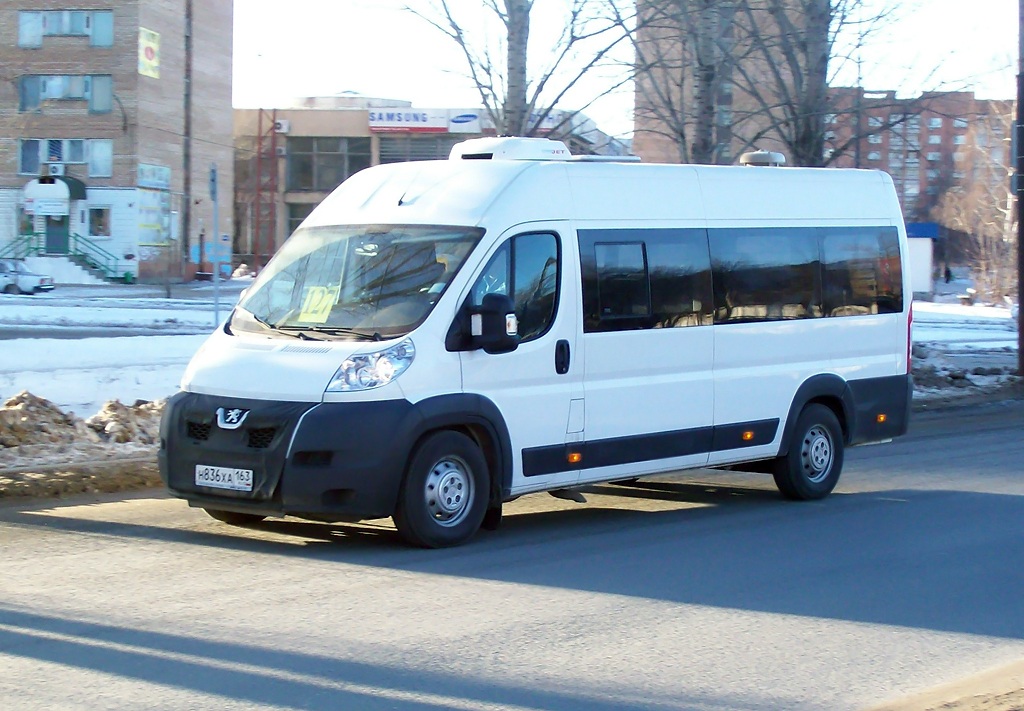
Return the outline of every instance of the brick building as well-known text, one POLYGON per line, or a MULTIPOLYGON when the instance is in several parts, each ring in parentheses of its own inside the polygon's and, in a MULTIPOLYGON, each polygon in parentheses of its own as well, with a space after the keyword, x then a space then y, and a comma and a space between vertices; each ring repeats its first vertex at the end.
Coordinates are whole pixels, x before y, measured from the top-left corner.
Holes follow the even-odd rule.
POLYGON ((61 282, 86 281, 90 278, 70 264, 91 265, 93 274, 132 279, 190 278, 212 252, 209 244, 199 245, 199 235, 232 234, 233 155, 231 111, 232 1, 225 0, 1 0, 0 7, 0 161, 0 254, 49 260, 43 268, 61 282), (215 163, 219 170, 219 224, 215 230, 208 187, 210 167, 215 163))
MULTIPOLYGON (((236 109, 234 123, 236 158, 235 232, 234 249, 237 260, 259 269, 287 237, 334 188, 355 172, 372 165, 419 160, 447 159, 454 143, 495 132, 482 109, 413 107, 410 102, 344 94, 337 96, 302 98, 276 109, 236 109)), ((599 130, 593 121, 580 114, 570 115, 557 111, 540 128, 556 132, 574 154, 628 154, 628 147, 599 130)))
POLYGON ((1014 108, 1013 101, 978 100, 972 92, 926 93, 912 99, 898 99, 893 91, 866 91, 860 88, 836 87, 829 92, 831 110, 825 121, 826 152, 833 166, 882 169, 892 175, 907 221, 927 220, 944 191, 967 180, 1006 181, 1013 163, 1010 138, 1014 108))

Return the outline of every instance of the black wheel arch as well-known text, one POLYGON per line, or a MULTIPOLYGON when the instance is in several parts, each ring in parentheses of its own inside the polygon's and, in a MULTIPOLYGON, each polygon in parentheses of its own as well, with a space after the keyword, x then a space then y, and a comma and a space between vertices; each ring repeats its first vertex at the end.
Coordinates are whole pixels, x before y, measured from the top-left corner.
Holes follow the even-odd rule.
POLYGON ((842 429, 844 444, 849 444, 852 437, 851 423, 856 421, 856 404, 847 382, 836 374, 818 374, 804 381, 794 395, 784 427, 779 456, 787 455, 795 426, 800 414, 808 404, 818 403, 830 408, 836 416, 842 429))
POLYGON ((463 433, 476 442, 482 451, 490 472, 490 485, 489 503, 496 506, 510 495, 512 479, 512 457, 511 440, 506 423, 499 409, 489 398, 476 394, 457 393, 428 398, 415 404, 415 410, 419 417, 414 430, 408 439, 409 447, 405 455, 405 461, 407 466, 420 443, 436 431, 451 430, 463 433))

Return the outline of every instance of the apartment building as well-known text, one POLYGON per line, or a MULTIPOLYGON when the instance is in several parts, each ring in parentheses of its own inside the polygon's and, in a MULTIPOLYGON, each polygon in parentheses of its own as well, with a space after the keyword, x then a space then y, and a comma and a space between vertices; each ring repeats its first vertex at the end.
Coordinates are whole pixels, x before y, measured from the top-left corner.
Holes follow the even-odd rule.
POLYGON ((826 150, 831 166, 882 169, 893 177, 907 221, 926 220, 944 192, 966 180, 1007 180, 1013 163, 1011 148, 1013 101, 978 100, 972 92, 926 93, 911 99, 898 99, 894 91, 866 91, 862 88, 838 87, 829 90, 831 111, 826 117, 826 150))
POLYGON ((0 96, 0 255, 47 259, 47 268, 57 280, 74 281, 79 272, 63 262, 92 267, 92 272, 110 278, 153 280, 191 278, 197 270, 208 268, 217 235, 233 233, 231 202, 233 191, 232 115, 231 110, 232 0, 74 0, 3 0, 0 4, 0 96), (216 226, 208 187, 210 168, 217 165, 219 197, 223 203, 216 226))

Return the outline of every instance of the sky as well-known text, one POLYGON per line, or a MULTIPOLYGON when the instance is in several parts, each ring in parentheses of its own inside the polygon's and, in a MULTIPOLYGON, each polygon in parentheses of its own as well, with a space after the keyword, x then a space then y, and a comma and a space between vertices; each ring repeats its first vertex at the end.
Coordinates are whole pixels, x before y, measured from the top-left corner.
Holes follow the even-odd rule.
MULTIPOLYGON (((404 8, 405 4, 425 9, 430 0, 290 0, 286 4, 269 0, 235 0, 234 65, 234 106, 272 108, 296 96, 330 95, 350 91, 373 97, 408 100, 418 107, 474 108, 482 104, 466 74, 464 61, 452 41, 404 8)), ((867 17, 876 8, 894 5, 894 16, 864 40, 860 54, 864 87, 871 90, 893 89, 906 98, 930 90, 974 90, 980 98, 1015 98, 1018 19, 1016 0, 868 0, 867 17)), ((584 111, 607 133, 624 137, 632 128, 632 92, 629 86, 604 96, 614 80, 608 75, 592 79, 576 97, 578 103, 602 97, 584 111)), ((546 58, 558 23, 557 15, 537 15, 531 37, 536 57, 546 58)), ((850 61, 844 66, 833 65, 836 85, 856 85, 856 64, 850 61)), ((452 0, 464 12, 479 12, 480 0, 452 0)), ((534 14, 545 12, 563 0, 541 0, 534 14)), ((475 32, 472 19, 466 32, 475 32)))

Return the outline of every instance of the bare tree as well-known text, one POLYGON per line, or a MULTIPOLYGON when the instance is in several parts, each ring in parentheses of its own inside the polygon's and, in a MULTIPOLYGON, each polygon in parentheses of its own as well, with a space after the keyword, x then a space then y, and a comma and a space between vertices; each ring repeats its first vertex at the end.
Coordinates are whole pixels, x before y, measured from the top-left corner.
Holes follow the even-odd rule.
POLYGON ((635 113, 637 122, 648 126, 648 136, 638 135, 639 142, 650 140, 670 142, 675 145, 681 162, 713 163, 720 154, 719 147, 728 142, 728 132, 715 122, 716 107, 723 98, 721 93, 722 79, 726 74, 731 21, 734 10, 734 0, 650 0, 640 3, 636 27, 632 34, 635 53, 635 113))
POLYGON ((701 162, 728 162, 727 147, 738 153, 754 147, 768 147, 784 151, 794 165, 824 165, 832 155, 856 144, 860 136, 851 137, 839 151, 825 152, 825 117, 834 110, 829 103, 828 84, 840 64, 853 60, 846 48, 837 42, 841 34, 853 31, 863 36, 873 32, 889 17, 891 10, 876 11, 866 18, 861 13, 862 0, 642 0, 634 43, 637 49, 637 132, 653 131, 676 137, 683 158, 701 162), (713 151, 697 149, 713 142, 713 151), (691 87, 686 86, 688 74, 693 76, 691 87), (709 126, 708 116, 714 116, 714 127, 709 126))
POLYGON ((1009 148, 1014 125, 1013 102, 992 102, 993 110, 988 116, 975 122, 968 134, 955 175, 960 180, 944 194, 933 214, 936 220, 949 229, 964 233, 966 240, 965 251, 970 264, 973 279, 980 295, 988 301, 998 301, 1017 293, 1017 225, 1010 179, 1013 169, 1013 160, 1009 148))
MULTIPOLYGON (((467 31, 472 24, 469 9, 457 13, 453 0, 429 0, 427 7, 407 5, 406 9, 415 14, 446 35, 456 44, 465 60, 469 79, 477 90, 484 108, 499 135, 531 136, 544 132, 558 133, 568 126, 575 115, 589 107, 600 96, 591 96, 567 111, 558 111, 569 96, 578 96, 581 78, 597 69, 612 66, 613 53, 626 39, 621 24, 605 10, 612 0, 562 0, 563 29, 552 46, 531 49, 531 24, 535 7, 535 0, 481 0, 476 33, 467 31)), ((620 73, 600 95, 613 91, 630 80, 620 73)))

